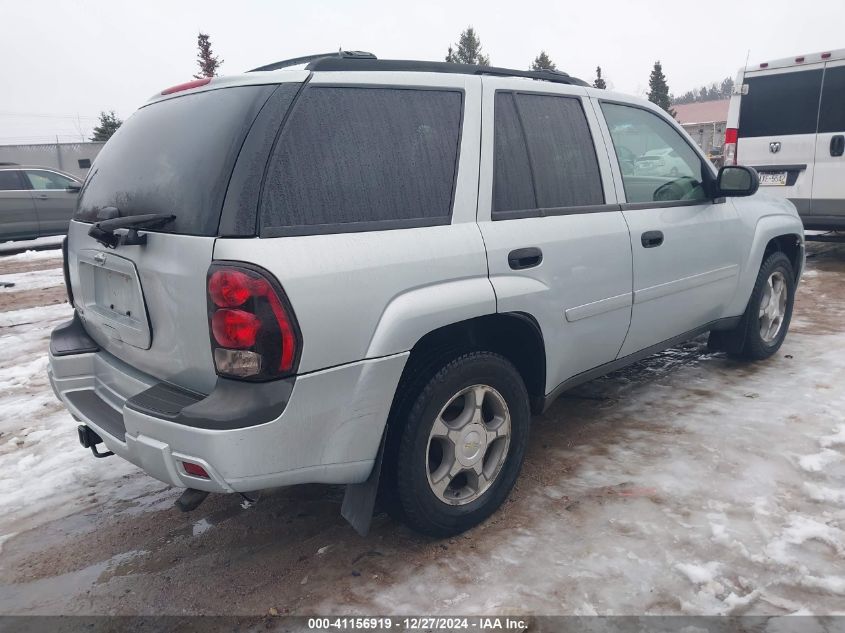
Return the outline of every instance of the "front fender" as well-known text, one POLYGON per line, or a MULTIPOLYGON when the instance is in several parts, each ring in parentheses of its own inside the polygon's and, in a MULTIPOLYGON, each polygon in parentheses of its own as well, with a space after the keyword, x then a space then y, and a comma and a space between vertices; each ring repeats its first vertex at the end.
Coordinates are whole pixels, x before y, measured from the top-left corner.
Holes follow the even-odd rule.
MULTIPOLYGON (((755 196, 735 203, 741 215, 759 213, 753 225, 753 235, 747 258, 740 274, 736 292, 726 311, 726 316, 736 316, 744 313, 759 271, 767 245, 775 237, 794 235, 801 241, 803 253, 804 233, 803 225, 793 204, 787 200, 755 196)), ((803 254, 796 273, 799 277, 803 266, 803 254)))

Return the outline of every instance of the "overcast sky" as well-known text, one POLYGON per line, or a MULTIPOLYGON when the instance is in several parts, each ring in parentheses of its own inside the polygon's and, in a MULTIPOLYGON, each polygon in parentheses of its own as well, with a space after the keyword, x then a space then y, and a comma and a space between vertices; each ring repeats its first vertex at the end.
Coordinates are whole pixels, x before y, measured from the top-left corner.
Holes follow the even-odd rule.
POLYGON ((220 74, 233 74, 277 60, 342 48, 371 51, 381 58, 443 59, 447 48, 467 25, 474 25, 494 65, 524 69, 543 48, 561 69, 592 82, 597 64, 614 89, 643 96, 654 60, 661 59, 672 92, 678 94, 736 73, 750 49, 750 62, 845 47, 845 2, 841 0, 719 0, 701 1, 675 0, 509 1, 433 0, 405 4, 399 1, 357 0, 289 3, 251 0, 40 1, 0 0, 0 144, 87 138, 100 110, 114 110, 125 119, 154 92, 190 79, 196 70, 196 36, 199 29, 210 34, 214 51, 225 60, 220 74))

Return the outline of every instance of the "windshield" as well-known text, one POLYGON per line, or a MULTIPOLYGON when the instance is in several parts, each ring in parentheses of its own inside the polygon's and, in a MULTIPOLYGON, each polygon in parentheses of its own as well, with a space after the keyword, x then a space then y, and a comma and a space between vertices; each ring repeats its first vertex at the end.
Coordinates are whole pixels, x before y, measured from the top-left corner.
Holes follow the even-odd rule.
POLYGON ((216 235, 223 201, 234 164, 244 139, 258 112, 276 86, 244 86, 196 93, 157 102, 141 108, 122 125, 97 156, 82 190, 74 219, 89 222, 116 216, 99 213, 105 207, 116 207, 121 217, 145 214, 173 214, 177 218, 157 231, 196 235, 216 235))

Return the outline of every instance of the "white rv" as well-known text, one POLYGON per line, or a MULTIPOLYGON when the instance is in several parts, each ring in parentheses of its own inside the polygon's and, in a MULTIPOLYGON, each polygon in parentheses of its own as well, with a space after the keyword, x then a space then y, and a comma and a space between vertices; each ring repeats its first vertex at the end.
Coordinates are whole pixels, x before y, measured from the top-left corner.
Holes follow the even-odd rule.
POLYGON ((742 164, 756 168, 760 175, 761 189, 776 196, 789 198, 796 206, 807 229, 845 230, 845 100, 845 48, 771 61, 740 69, 729 109, 725 142, 725 164, 742 164))

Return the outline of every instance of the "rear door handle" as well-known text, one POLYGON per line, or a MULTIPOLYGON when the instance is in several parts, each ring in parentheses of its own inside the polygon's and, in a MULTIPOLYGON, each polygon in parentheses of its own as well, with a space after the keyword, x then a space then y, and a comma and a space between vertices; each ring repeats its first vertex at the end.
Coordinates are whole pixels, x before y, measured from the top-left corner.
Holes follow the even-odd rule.
POLYGON ((38 196, 37 194, 37 199, 43 200, 47 200, 48 199, 48 195, 46 194, 39 194, 38 196))
POLYGON ((642 246, 645 248, 652 248, 660 246, 664 240, 664 234, 660 231, 647 231, 642 234, 641 239, 642 246))
POLYGON ((508 262, 511 269, 517 270, 530 268, 538 266, 542 261, 542 250, 536 247, 528 247, 514 250, 509 253, 508 258, 508 262))
POLYGON ((845 135, 838 134, 831 137, 830 146, 830 156, 835 157, 843 156, 843 153, 845 153, 845 135))

